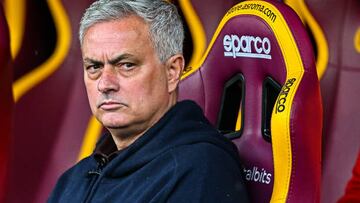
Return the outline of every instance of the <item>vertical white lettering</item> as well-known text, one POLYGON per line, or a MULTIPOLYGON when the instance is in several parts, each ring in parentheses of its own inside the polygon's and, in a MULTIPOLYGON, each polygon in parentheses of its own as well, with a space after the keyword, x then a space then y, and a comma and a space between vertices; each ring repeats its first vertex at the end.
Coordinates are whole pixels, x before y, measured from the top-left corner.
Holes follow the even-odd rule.
POLYGON ((232 48, 231 43, 231 39, 229 35, 225 35, 223 41, 223 43, 225 51, 230 52, 232 48))
POLYGON ((239 39, 237 35, 231 35, 232 42, 233 52, 233 58, 236 58, 236 53, 238 53, 241 47, 241 44, 239 39))
POLYGON ((268 184, 271 182, 271 174, 270 173, 268 174, 267 175, 265 183, 268 184))
POLYGON ((262 48, 265 54, 269 54, 271 50, 270 40, 266 37, 264 37, 264 39, 262 41, 262 48))
POLYGON ((262 43, 262 41, 260 37, 256 37, 254 42, 254 46, 257 53, 261 53, 263 49, 257 45, 260 43, 262 43))

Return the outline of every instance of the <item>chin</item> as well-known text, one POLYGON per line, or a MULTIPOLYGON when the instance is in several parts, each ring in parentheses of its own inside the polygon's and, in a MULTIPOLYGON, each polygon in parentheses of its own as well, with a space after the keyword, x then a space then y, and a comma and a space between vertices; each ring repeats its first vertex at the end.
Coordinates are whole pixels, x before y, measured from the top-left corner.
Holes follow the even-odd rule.
POLYGON ((107 128, 123 128, 129 125, 129 119, 119 117, 119 115, 115 116, 104 116, 100 119, 99 119, 103 126, 107 128))
POLYGON ((109 128, 117 129, 122 128, 124 128, 128 126, 129 124, 127 122, 111 121, 103 121, 102 123, 104 127, 109 128))

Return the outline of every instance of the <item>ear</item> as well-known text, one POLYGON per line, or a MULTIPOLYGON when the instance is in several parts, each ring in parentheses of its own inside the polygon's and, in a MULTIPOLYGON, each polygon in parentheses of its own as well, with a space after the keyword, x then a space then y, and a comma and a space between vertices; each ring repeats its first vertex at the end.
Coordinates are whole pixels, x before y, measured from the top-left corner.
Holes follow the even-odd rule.
POLYGON ((184 67, 185 62, 184 58, 182 54, 176 54, 168 59, 167 62, 168 89, 169 94, 170 93, 176 90, 177 87, 181 77, 184 67))

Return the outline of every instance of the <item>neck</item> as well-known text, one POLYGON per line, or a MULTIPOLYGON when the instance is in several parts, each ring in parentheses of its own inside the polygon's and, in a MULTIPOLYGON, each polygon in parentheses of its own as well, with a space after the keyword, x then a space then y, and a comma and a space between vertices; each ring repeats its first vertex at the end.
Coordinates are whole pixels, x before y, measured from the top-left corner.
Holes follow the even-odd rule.
POLYGON ((116 145, 118 150, 120 150, 124 149, 130 145, 134 142, 145 133, 144 131, 144 133, 129 137, 123 139, 118 137, 112 136, 114 141, 116 145))

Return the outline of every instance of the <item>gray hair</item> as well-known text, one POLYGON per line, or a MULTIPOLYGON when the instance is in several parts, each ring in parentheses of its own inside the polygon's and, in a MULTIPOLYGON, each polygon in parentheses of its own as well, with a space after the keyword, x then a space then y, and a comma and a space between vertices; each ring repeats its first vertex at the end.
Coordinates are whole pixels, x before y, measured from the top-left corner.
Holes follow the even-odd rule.
POLYGON ((84 36, 87 30, 92 26, 98 23, 122 19, 132 15, 140 16, 149 26, 151 39, 159 57, 162 62, 166 61, 170 57, 178 53, 182 54, 183 52, 184 31, 182 21, 174 5, 163 0, 98 0, 91 5, 85 12, 80 23, 79 36, 81 47, 82 45, 84 36))

